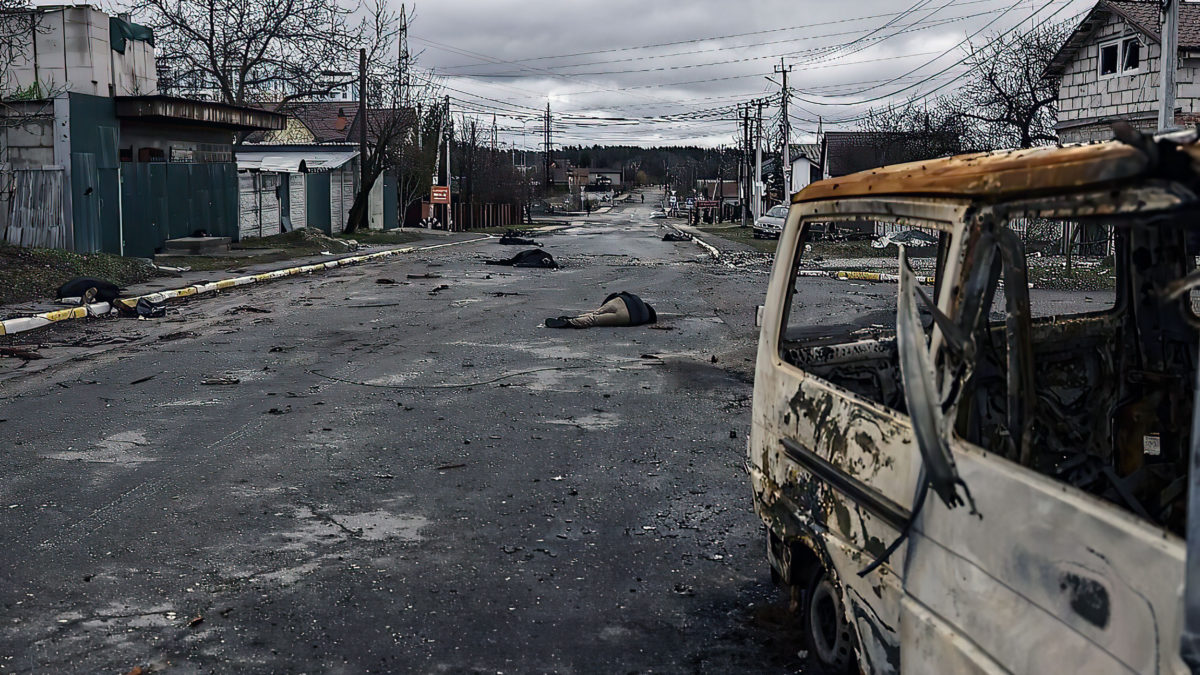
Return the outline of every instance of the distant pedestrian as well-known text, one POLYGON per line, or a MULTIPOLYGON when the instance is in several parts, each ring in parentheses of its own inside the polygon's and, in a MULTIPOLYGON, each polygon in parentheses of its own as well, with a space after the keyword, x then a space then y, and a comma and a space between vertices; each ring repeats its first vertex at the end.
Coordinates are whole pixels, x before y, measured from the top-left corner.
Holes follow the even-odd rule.
POLYGON ((643 194, 641 194, 641 203, 645 204, 645 195, 643 194))

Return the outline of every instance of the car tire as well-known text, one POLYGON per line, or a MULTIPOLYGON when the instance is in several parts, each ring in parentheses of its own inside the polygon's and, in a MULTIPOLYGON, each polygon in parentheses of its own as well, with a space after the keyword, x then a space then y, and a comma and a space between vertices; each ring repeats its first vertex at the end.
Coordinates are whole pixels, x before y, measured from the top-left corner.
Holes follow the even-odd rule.
POLYGON ((846 618, 846 614, 839 590, 830 577, 823 569, 819 567, 805 595, 803 623, 805 636, 810 652, 826 671, 832 675, 840 675, 858 672, 854 643, 853 630, 846 618))

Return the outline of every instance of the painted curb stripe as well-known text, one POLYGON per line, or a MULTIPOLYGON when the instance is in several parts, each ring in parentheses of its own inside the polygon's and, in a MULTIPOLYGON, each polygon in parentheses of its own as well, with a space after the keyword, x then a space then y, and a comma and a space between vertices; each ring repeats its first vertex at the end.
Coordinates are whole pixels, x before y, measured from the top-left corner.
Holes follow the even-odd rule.
MULTIPOLYGON (((796 276, 830 278, 840 280, 852 280, 882 282, 899 282, 899 275, 884 273, 856 271, 799 270, 796 276)), ((929 285, 935 284, 935 278, 931 276, 916 276, 918 283, 929 285)))
MULTIPOLYGON (((348 265, 378 260, 392 256, 484 241, 495 238, 488 235, 476 239, 417 247, 404 247, 295 267, 221 280, 129 298, 120 298, 114 301, 131 310, 143 298, 156 303, 171 299, 187 297, 304 274, 328 270, 348 265)), ((51 311, 31 316, 0 321, 0 335, 22 332, 39 328, 61 321, 108 314, 115 306, 108 303, 96 303, 90 305, 51 311)))

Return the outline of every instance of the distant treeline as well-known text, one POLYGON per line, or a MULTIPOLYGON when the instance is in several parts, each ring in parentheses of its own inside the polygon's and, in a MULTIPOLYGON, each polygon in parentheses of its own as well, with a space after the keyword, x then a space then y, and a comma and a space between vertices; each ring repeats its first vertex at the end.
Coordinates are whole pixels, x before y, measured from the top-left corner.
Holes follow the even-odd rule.
POLYGON ((633 146, 565 146, 555 150, 554 157, 568 159, 574 166, 582 168, 619 169, 623 171, 625 180, 659 184, 669 181, 681 186, 694 184, 696 179, 721 177, 731 179, 737 177, 737 156, 733 150, 724 148, 704 148, 692 146, 672 146, 645 148, 633 146))

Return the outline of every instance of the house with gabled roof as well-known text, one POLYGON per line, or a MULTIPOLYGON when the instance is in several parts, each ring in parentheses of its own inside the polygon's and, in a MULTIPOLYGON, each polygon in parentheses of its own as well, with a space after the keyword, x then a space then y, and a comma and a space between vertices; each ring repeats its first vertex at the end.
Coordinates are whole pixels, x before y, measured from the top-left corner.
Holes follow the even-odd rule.
MULTIPOLYGON (((1117 120, 1127 120, 1136 128, 1152 131, 1156 128, 1159 100, 1161 2, 1157 0, 1099 0, 1074 29, 1052 60, 1044 76, 1059 79, 1057 132, 1062 143, 1106 140, 1112 137, 1111 124, 1117 120)), ((1179 8, 1179 52, 1175 122, 1181 126, 1193 125, 1200 116, 1200 3, 1182 2, 1179 8)))

